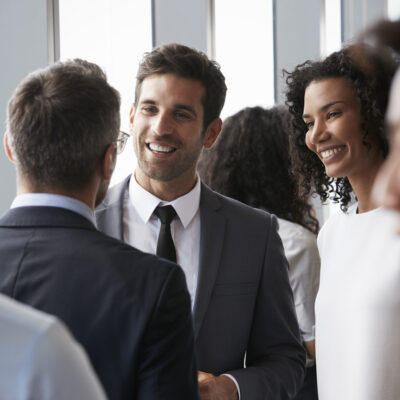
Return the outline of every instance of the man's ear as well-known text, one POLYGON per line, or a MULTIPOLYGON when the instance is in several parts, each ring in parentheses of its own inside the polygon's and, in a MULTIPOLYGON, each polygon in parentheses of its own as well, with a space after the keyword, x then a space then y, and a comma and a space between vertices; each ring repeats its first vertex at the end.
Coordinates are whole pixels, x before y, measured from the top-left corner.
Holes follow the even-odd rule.
POLYGON ((129 117, 129 123, 130 133, 132 136, 133 126, 134 118, 136 109, 135 107, 135 103, 133 103, 130 110, 129 117))
POLYGON ((222 121, 220 118, 216 118, 209 124, 205 132, 203 144, 205 148, 210 148, 214 143, 218 137, 222 129, 222 121))
POLYGON ((101 172, 105 180, 110 180, 114 171, 116 163, 116 145, 114 144, 110 144, 107 149, 101 164, 101 172))
POLYGON ((5 131, 3 141, 5 152, 7 156, 12 163, 15 163, 15 161, 11 150, 8 141, 8 133, 6 132, 5 131))

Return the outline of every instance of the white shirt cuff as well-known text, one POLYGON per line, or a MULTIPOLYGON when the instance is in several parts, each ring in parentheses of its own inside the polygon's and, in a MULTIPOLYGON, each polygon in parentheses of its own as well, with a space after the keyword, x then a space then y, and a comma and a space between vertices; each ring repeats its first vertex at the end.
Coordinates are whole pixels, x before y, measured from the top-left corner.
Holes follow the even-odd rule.
POLYGON ((237 381, 232 375, 228 374, 221 374, 228 377, 234 382, 237 389, 238 395, 238 399, 240 400, 241 398, 240 390, 239 385, 237 381))

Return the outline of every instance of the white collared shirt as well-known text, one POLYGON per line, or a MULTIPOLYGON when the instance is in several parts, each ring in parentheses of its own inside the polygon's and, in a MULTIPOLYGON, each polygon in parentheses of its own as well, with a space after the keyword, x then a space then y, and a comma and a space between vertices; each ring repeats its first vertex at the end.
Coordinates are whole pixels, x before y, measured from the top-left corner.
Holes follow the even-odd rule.
POLYGON ((93 223, 94 227, 96 224, 93 210, 89 206, 78 200, 74 198, 67 196, 57 194, 49 193, 25 193, 17 196, 12 203, 10 208, 33 206, 40 206, 57 207, 66 209, 72 211, 81 215, 93 223))
POLYGON ((177 215, 171 223, 171 233, 175 246, 177 257, 177 262, 182 268, 185 274, 188 288, 192 302, 192 308, 195 297, 198 279, 200 244, 200 210, 199 210, 201 186, 199 176, 193 189, 186 194, 170 202, 163 201, 147 191, 138 184, 133 174, 128 189, 124 195, 123 230, 124 234, 123 238, 125 242, 147 253, 155 254, 156 250, 158 237, 161 224, 159 218, 153 214, 154 211, 157 206, 171 205, 176 210, 177 215))

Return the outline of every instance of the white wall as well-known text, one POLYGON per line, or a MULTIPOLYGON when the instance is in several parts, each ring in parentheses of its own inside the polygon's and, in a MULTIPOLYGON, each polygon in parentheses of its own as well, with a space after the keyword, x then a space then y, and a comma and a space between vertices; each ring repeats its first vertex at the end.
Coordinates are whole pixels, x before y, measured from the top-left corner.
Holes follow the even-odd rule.
POLYGON ((296 65, 310 59, 318 59, 320 55, 320 24, 322 8, 322 0, 303 0, 299 1, 287 0, 275 0, 275 76, 276 100, 279 104, 284 102, 284 80, 282 77, 282 69, 292 71, 296 65))
MULTIPOLYGON (((0 73, 0 133, 2 137, 5 130, 6 108, 7 103, 13 91, 22 78, 35 69, 46 66, 48 62, 47 29, 47 0, 1 0, 0 5, 0 50, 1 54, 0 73)), ((1 186, 0 207, 0 214, 7 210, 16 192, 16 180, 14 167, 6 157, 1 145, 0 154, 0 182, 1 186)))
POLYGON ((154 34, 153 43, 156 46, 162 44, 172 43, 176 42, 182 44, 192 47, 204 52, 207 52, 208 41, 207 32, 208 21, 207 20, 208 15, 207 10, 209 0, 153 0, 153 20, 155 24, 152 29, 154 34))
POLYGON ((372 24, 385 17, 387 12, 387 0, 342 0, 343 34, 343 41, 346 42, 351 41, 372 24))

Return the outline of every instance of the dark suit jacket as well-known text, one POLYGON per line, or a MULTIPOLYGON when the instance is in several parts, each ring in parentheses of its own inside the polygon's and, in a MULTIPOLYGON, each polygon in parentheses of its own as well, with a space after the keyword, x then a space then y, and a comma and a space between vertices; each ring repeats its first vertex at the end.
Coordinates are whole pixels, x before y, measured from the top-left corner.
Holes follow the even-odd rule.
POLYGON ((85 218, 71 211, 54 207, 22 207, 9 210, 0 220, 0 292, 62 319, 86 350, 93 365, 110 399, 198 399, 197 374, 193 354, 193 336, 189 297, 183 272, 177 265, 137 250, 100 232, 85 218))
MULTIPOLYGON (((199 370, 216 374, 229 373, 239 382, 242 400, 273 399, 289 399, 295 394, 302 382, 306 355, 302 346, 287 273, 288 267, 277 228, 276 218, 265 212, 251 208, 241 203, 218 194, 202 183, 200 207, 201 230, 199 276, 194 309, 195 345, 199 370)), ((125 181, 111 189, 103 202, 96 211, 97 224, 100 230, 119 239, 123 238, 122 207, 124 194, 129 182, 129 176, 125 181)))

